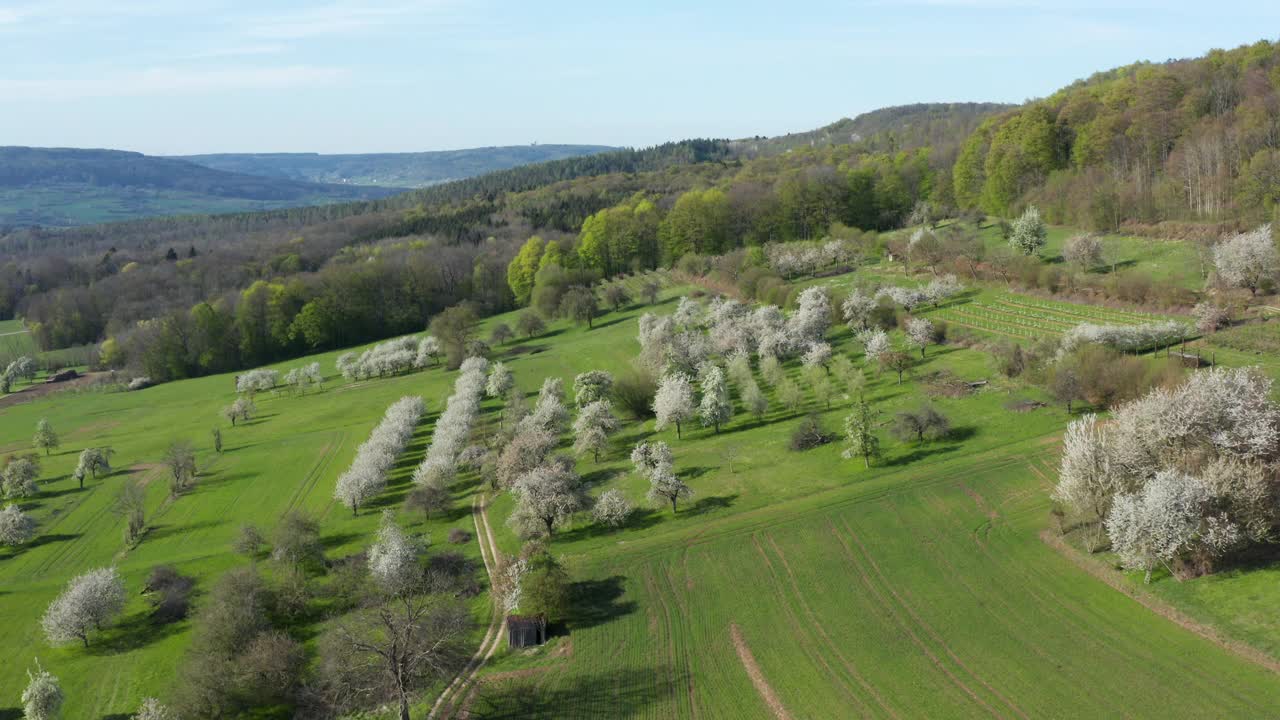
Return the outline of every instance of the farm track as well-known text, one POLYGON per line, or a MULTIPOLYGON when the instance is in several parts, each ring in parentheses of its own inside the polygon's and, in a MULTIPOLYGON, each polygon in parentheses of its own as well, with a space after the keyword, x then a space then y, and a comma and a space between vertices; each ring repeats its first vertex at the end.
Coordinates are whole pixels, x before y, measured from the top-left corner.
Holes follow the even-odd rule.
POLYGON ((731 624, 729 628, 731 639, 744 668, 764 703, 768 706, 776 720, 794 720, 770 684, 757 663, 750 649, 737 624, 731 624))
MULTIPOLYGON (((466 709, 471 699, 470 693, 478 689, 479 684, 475 682, 477 674, 501 644, 502 631, 505 621, 495 599, 491 597, 492 610, 490 623, 479 647, 467 664, 436 699, 426 718, 437 718, 467 717, 466 709)), ((489 579, 490 590, 494 589, 497 569, 497 547, 487 516, 487 507, 481 494, 473 498, 472 513, 482 557, 489 579)))

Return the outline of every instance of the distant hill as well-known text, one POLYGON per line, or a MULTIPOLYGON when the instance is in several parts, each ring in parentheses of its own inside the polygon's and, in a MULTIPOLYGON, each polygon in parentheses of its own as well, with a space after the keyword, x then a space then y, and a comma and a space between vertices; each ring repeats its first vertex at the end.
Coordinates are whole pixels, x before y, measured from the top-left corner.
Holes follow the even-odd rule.
POLYGON ((601 153, 615 148, 597 145, 527 145, 475 148, 458 150, 403 153, 347 154, 285 153, 246 154, 236 153, 183 156, 179 158, 218 170, 308 182, 419 188, 528 164, 601 153))
POLYGON ((403 188, 324 184, 258 176, 213 169, 187 161, 114 150, 60 148, 0 147, 0 227, 45 226, 64 227, 162 215, 260 210, 378 198, 403 191, 403 188))
POLYGON ((744 138, 731 142, 735 152, 748 157, 777 154, 798 148, 859 143, 874 151, 891 151, 927 146, 936 148, 957 145, 987 118, 1017 106, 997 103, 966 102, 962 103, 922 103, 884 108, 843 119, 817 129, 772 137, 744 138))

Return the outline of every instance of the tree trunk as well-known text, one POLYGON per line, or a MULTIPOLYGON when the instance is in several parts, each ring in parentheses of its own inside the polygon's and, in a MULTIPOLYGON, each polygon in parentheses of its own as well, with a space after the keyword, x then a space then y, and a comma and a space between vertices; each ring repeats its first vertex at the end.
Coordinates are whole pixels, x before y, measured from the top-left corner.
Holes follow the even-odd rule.
POLYGON ((921 356, 922 360, 926 359, 925 351, 926 351, 925 347, 923 345, 920 349, 921 352, 921 356))
POLYGON ((547 533, 547 537, 551 538, 553 533, 553 529, 554 519, 543 519, 546 526, 547 533))
POLYGON ((677 431, 677 435, 678 439, 681 439, 681 424, 679 420, 677 420, 676 423, 677 431))
POLYGON ((863 456, 864 460, 864 467, 868 470, 870 466, 869 463, 869 455, 864 454, 863 456))
POLYGON ((677 513, 677 500, 676 496, 671 498, 671 503, 673 511, 673 515, 677 513))

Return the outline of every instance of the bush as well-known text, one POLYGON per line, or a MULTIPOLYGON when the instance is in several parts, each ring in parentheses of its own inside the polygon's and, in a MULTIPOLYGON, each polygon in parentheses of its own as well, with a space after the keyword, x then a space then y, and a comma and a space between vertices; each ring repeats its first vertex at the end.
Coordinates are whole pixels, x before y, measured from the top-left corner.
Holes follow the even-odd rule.
POLYGON ((147 579, 144 589, 149 595, 148 599, 152 607, 151 619, 158 624, 166 624, 178 621, 187 617, 189 610, 191 593, 194 587, 194 580, 177 572, 171 565, 161 565, 153 568, 147 579))
POLYGON ((448 542, 452 544, 464 544, 470 541, 472 537, 470 532, 461 528, 454 528, 449 531, 447 538, 448 542))
POLYGON ((452 496, 448 488, 432 484, 415 486, 406 499, 406 508, 412 511, 422 512, 426 517, 435 517, 448 512, 452 507, 453 501, 452 496))
POLYGON ((789 447, 794 451, 805 451, 832 442, 835 438, 834 434, 827 431, 822 425, 819 417, 815 414, 810 414, 802 419, 791 435, 789 447))
POLYGON ((900 412, 896 414, 892 430, 895 436, 903 442, 934 440, 946 437, 951 431, 950 420, 931 406, 926 405, 916 410, 900 412))
POLYGON ((624 408, 632 417, 639 420, 653 416, 652 403, 657 390, 657 384, 655 379, 649 371, 637 368, 616 378, 612 391, 620 407, 624 408))

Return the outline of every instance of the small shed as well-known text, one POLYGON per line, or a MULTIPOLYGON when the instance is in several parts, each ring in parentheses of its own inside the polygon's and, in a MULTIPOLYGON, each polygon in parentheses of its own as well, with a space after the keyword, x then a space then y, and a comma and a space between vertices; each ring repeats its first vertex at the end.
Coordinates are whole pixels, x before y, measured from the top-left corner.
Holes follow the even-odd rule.
POLYGON ((506 620, 510 648, 525 648, 544 644, 546 640, 546 628, 547 622, 543 615, 529 616, 509 615, 506 620))

